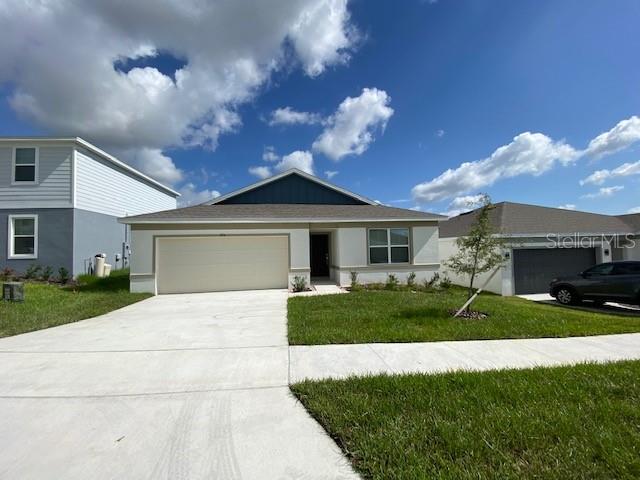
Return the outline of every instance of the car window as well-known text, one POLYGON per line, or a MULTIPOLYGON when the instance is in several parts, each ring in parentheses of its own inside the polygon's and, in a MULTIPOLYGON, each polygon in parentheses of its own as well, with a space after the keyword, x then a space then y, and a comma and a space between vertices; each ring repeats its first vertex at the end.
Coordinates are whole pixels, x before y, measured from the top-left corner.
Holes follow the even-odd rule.
POLYGON ((614 266, 613 264, 609 263, 605 264, 601 264, 596 266, 589 269, 584 273, 586 273, 590 275, 608 275, 612 273, 614 266))
POLYGON ((613 274, 618 275, 625 275, 640 274, 640 263, 623 263, 619 264, 616 264, 614 269, 613 274))

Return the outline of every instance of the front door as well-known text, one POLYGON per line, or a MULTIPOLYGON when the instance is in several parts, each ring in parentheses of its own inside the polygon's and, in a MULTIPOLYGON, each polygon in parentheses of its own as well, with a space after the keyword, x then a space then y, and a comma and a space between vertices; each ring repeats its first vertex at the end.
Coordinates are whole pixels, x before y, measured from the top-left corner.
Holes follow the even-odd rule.
POLYGON ((311 234, 310 251, 310 268, 312 277, 329 277, 329 234, 311 234))

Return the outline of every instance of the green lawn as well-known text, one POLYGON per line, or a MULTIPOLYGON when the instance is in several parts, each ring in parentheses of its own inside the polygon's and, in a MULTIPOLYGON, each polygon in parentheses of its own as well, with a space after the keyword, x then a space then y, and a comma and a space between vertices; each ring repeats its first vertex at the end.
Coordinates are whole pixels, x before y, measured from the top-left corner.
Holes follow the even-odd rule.
POLYGON ((640 331, 640 316, 610 315, 540 304, 514 297, 502 297, 490 294, 481 295, 473 308, 489 314, 488 318, 480 320, 452 319, 448 311, 461 306, 466 298, 463 289, 452 288, 448 290, 434 293, 401 291, 363 291, 340 295, 305 297, 296 297, 289 299, 288 310, 289 343, 294 344, 362 343, 379 342, 405 342, 513 338, 559 337, 636 332, 640 331))
POLYGON ((519 479, 524 478, 583 479, 587 478, 640 479, 640 361, 600 365, 475 373, 454 373, 429 376, 418 375, 369 377, 337 381, 306 382, 291 386, 293 392, 336 441, 365 478, 378 479, 519 479))
POLYGON ((25 303, 13 303, 0 301, 0 337, 8 336, 69 323, 103 314, 149 297, 147 293, 129 293, 129 270, 120 270, 114 272, 110 277, 102 279, 87 276, 83 276, 77 286, 60 287, 60 285, 40 283, 25 283, 25 303))

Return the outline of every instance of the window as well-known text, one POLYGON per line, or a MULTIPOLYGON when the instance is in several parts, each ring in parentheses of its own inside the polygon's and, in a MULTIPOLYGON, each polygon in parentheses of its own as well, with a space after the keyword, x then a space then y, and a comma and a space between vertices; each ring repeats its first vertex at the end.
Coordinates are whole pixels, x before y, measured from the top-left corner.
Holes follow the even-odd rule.
POLYGON ((9 215, 9 258, 13 258, 18 259, 22 258, 33 259, 37 258, 37 216, 25 216, 9 215))
POLYGON ((387 229, 369 229, 369 263, 374 264, 399 263, 409 263, 409 229, 405 228, 391 228, 387 229))
POLYGON ((13 183, 37 183, 37 177, 38 149, 35 147, 16 147, 14 150, 13 179, 13 183))
POLYGON ((628 263, 619 263, 615 265, 613 272, 614 275, 640 275, 640 262, 630 262, 628 263))
POLYGON ((611 263, 604 263, 606 264, 601 264, 591 268, 584 272, 588 275, 608 275, 612 273, 614 265, 611 263))

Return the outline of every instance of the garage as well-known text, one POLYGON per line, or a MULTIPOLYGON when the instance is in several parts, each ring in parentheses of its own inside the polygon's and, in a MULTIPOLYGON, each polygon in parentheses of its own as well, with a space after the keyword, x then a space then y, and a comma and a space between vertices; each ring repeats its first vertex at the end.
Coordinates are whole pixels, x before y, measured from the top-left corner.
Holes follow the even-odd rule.
POLYGON ((156 261, 157 291, 161 294, 280 288, 288 288, 289 253, 288 236, 246 236, 231 235, 225 236, 175 237, 157 238, 156 261))
POLYGON ((570 275, 574 275, 596 264, 596 253, 595 248, 545 248, 541 249, 513 249, 514 286, 515 294, 525 294, 544 293, 548 292, 549 282, 556 277, 570 275))

